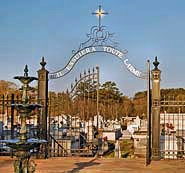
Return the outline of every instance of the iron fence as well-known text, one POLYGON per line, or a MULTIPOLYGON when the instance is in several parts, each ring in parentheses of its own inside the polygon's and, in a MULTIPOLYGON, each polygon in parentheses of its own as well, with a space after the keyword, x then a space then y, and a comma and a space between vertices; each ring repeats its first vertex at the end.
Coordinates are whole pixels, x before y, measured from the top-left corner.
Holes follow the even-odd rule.
MULTIPOLYGON (((22 103, 20 94, 18 95, 13 94, 9 95, 0 95, 0 140, 9 139, 17 139, 20 131, 20 121, 18 113, 15 108, 13 104, 17 104, 22 103)), ((39 127, 38 118, 40 113, 37 109, 37 111, 31 113, 33 114, 31 119, 27 120, 27 137, 30 138, 39 137, 39 133, 41 133, 37 130, 41 129, 39 127)), ((0 155, 10 155, 11 151, 12 150, 3 143, 0 143, 0 155)), ((30 103, 36 103, 37 100, 33 97, 30 97, 29 100, 30 103)))
POLYGON ((172 97, 167 97, 169 98, 164 98, 161 100, 161 104, 160 123, 160 132, 161 130, 160 140, 161 158, 166 159, 184 159, 185 157, 185 101, 182 99, 177 100, 172 97))

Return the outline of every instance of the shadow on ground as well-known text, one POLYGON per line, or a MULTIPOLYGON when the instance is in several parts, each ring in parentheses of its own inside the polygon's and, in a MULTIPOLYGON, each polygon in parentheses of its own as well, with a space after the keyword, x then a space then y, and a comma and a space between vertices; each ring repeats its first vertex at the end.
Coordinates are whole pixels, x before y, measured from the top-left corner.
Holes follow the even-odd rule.
POLYGON ((97 159, 95 158, 90 161, 88 162, 78 162, 74 164, 77 165, 77 168, 73 168, 72 170, 66 172, 69 173, 75 173, 87 167, 94 166, 94 165, 98 165, 101 163, 93 162, 97 159))

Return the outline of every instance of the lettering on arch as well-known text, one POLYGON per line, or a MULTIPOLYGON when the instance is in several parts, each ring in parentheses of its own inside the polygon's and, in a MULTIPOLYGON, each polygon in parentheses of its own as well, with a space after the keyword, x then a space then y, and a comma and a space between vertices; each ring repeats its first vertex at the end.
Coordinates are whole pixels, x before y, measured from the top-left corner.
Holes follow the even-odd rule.
POLYGON ((117 57, 122 60, 126 68, 133 74, 137 77, 142 77, 142 72, 141 72, 134 67, 130 62, 129 64, 129 60, 125 58, 127 53, 127 51, 123 51, 119 50, 116 48, 109 46, 90 46, 82 49, 73 54, 66 66, 60 70, 49 74, 49 78, 52 79, 56 79, 62 77, 71 71, 75 65, 80 59, 86 55, 90 54, 91 53, 102 52, 111 54, 117 57))

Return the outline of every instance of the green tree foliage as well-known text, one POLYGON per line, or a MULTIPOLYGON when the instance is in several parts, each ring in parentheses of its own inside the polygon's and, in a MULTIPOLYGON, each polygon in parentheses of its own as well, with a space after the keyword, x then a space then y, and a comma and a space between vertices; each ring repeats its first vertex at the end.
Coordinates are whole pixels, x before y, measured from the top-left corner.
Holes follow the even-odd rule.
POLYGON ((135 116, 146 117, 147 109, 147 95, 146 91, 142 92, 137 92, 134 97, 132 101, 133 105, 133 113, 135 116))
POLYGON ((73 113, 71 111, 71 105, 72 103, 68 92, 57 93, 53 92, 49 92, 49 112, 50 116, 57 116, 61 114, 69 114, 73 113))
MULTIPOLYGON (((102 116, 106 119, 111 119, 120 118, 124 116, 139 116, 142 118, 146 118, 147 112, 147 92, 143 91, 135 93, 134 97, 130 98, 124 95, 120 91, 115 82, 108 81, 101 85, 100 84, 99 93, 99 111, 102 116)), ((75 95, 72 99, 64 93, 63 94, 61 99, 58 100, 63 100, 61 106, 60 112, 61 112, 73 115, 80 116, 81 118, 88 119, 93 116, 97 114, 96 106, 97 94, 96 85, 90 85, 87 83, 82 82, 78 87, 75 95)), ((161 101, 168 100, 185 100, 185 89, 181 88, 173 89, 161 89, 161 101)), ((172 110, 169 108, 165 108, 165 111, 170 112, 179 111, 174 109, 172 110)), ((53 99, 58 102, 57 98, 53 99)), ((56 106, 55 107, 56 110, 56 106)))
MULTIPOLYGON (((97 115, 97 83, 94 81, 87 80, 82 82, 81 82, 76 85, 74 90, 74 87, 72 87, 72 92, 66 93, 58 94, 50 92, 50 99, 51 105, 50 103, 51 108, 50 111, 53 116, 63 113, 68 114, 75 116, 79 116, 83 119, 89 119, 95 115, 97 115), (62 102, 62 105, 61 105, 57 102, 62 102), (61 108, 57 108, 58 106, 63 107, 61 108), (62 98, 59 98, 59 94, 60 96, 62 98)), ((120 118, 123 116, 129 116, 131 115, 133 111, 133 107, 132 100, 126 96, 123 96, 123 95, 120 91, 115 82, 108 81, 103 84, 99 86, 99 111, 102 116, 106 119, 111 119, 120 118)))
MULTIPOLYGON (((81 117, 83 119, 88 119, 93 116, 97 114, 97 82, 95 81, 86 79, 86 80, 79 83, 75 88, 72 93, 67 91, 59 93, 53 92, 49 92, 49 112, 51 116, 56 116, 62 114, 68 114, 81 117)), ((108 81, 99 86, 99 110, 100 114, 106 119, 111 119, 120 118, 124 116, 137 116, 137 115, 141 117, 146 118, 147 104, 147 95, 146 91, 143 91, 135 93, 134 97, 130 98, 121 93, 115 82, 108 81)), ((170 100, 180 101, 185 100, 185 88, 172 88, 170 89, 161 89, 161 101, 170 100)), ((20 92, 15 84, 11 82, 7 81, 0 80, 0 94, 2 95, 9 96, 13 93, 20 96, 20 92)), ((170 112, 179 111, 175 109, 171 110, 170 108, 165 108, 165 111, 170 112)), ((35 88, 34 92, 32 91, 28 94, 36 96, 36 92, 37 88, 35 88)))

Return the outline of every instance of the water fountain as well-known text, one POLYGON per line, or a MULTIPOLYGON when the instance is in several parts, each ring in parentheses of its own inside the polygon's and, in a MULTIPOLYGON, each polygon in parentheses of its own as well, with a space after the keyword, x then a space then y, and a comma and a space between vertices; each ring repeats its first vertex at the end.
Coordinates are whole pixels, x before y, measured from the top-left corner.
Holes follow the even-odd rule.
POLYGON ((22 103, 20 104, 15 104, 11 105, 16 107, 15 108, 18 112, 19 117, 20 115, 21 126, 20 133, 18 139, 2 140, 0 142, 7 143, 5 144, 14 150, 15 150, 15 155, 17 158, 14 162, 14 172, 17 173, 31 173, 35 172, 36 165, 35 165, 34 161, 30 159, 31 157, 31 152, 34 148, 39 147, 39 145, 48 142, 45 140, 34 138, 27 138, 27 136, 26 119, 31 116, 31 112, 36 109, 41 107, 41 105, 37 104, 29 104, 28 93, 29 88, 30 90, 29 84, 33 81, 38 79, 35 77, 29 77, 28 74, 28 68, 26 64, 24 71, 24 76, 18 76, 14 77, 14 79, 18 79, 23 85, 21 89, 22 89, 22 103))

